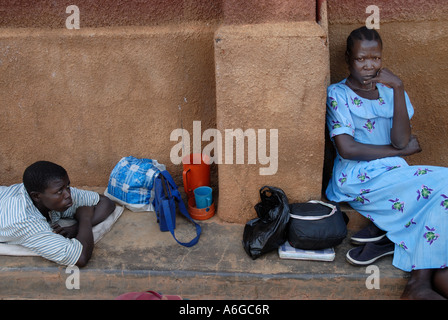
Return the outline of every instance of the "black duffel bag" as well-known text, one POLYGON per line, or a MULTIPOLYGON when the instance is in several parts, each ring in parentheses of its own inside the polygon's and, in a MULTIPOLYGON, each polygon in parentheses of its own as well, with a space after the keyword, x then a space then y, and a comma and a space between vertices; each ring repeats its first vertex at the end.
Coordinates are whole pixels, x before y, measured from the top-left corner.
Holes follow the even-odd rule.
POLYGON ((290 218, 287 237, 290 244, 295 248, 307 250, 317 250, 329 248, 339 245, 347 235, 347 229, 348 217, 340 209, 338 204, 334 203, 328 203, 316 200, 312 200, 306 203, 294 203, 289 205, 290 209, 290 218))

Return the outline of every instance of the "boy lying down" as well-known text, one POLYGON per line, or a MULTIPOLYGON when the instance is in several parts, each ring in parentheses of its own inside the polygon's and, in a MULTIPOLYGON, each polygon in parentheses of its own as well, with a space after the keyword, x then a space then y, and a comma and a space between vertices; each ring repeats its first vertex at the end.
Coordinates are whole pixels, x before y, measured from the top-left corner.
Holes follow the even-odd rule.
POLYGON ((66 170, 59 165, 46 161, 39 161, 26 168, 23 177, 23 183, 17 184, 7 187, 0 187, 0 242, 11 244, 19 244, 47 259, 63 265, 76 265, 81 268, 86 265, 92 254, 94 243, 92 227, 106 219, 115 210, 115 203, 108 198, 95 192, 77 189, 70 187, 70 181, 66 170), (77 223, 67 227, 61 227, 57 221, 62 218, 76 219, 77 223))

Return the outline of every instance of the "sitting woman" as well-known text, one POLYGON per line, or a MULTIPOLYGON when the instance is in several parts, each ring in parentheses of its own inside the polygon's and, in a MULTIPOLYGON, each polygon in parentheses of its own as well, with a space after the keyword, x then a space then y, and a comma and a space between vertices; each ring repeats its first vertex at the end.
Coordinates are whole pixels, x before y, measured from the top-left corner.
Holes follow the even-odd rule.
POLYGON ((391 71, 382 67, 382 41, 377 31, 363 27, 352 31, 347 40, 346 61, 349 67, 350 76, 338 83, 330 85, 327 91, 327 126, 337 151, 332 177, 325 193, 330 201, 347 202, 356 210, 369 219, 377 228, 370 226, 357 235, 357 240, 365 245, 348 251, 346 259, 355 264, 366 266, 385 254, 393 253, 393 265, 411 275, 402 295, 401 299, 444 299, 448 297, 448 200, 448 168, 429 166, 409 166, 402 156, 412 155, 421 151, 417 138, 411 134, 410 120, 414 111, 402 81, 391 71))

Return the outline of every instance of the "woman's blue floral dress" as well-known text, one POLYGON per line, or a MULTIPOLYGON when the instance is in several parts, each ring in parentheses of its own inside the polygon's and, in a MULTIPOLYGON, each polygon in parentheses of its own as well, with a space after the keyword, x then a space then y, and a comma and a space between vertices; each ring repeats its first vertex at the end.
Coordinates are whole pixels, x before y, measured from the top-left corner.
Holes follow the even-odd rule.
MULTIPOLYGON (((393 265, 405 271, 417 269, 445 268, 447 264, 448 248, 448 168, 431 166, 409 166, 402 157, 390 157, 369 161, 358 161, 343 159, 337 154, 335 159, 332 177, 326 191, 329 200, 339 202, 348 202, 353 208, 376 224, 380 228, 387 231, 387 236, 395 245, 393 265)), ((329 86, 327 92, 327 122, 331 138, 340 134, 352 135, 356 141, 366 144, 385 145, 390 144, 390 132, 393 114, 393 90, 381 84, 377 84, 379 99, 371 100, 360 97, 346 85, 345 80, 329 86)), ((410 119, 414 111, 407 94, 405 94, 407 107, 410 119)))

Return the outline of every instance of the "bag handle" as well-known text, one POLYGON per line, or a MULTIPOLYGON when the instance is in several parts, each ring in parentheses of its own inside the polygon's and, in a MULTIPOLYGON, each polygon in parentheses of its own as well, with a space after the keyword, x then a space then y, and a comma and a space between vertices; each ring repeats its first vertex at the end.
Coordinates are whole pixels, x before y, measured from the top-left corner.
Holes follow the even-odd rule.
POLYGON ((188 177, 188 175, 191 170, 191 169, 187 168, 189 169, 184 170, 183 173, 183 181, 185 189, 185 193, 188 195, 192 190, 190 188, 188 177))
POLYGON ((201 226, 192 219, 187 210, 175 183, 174 181, 167 171, 161 171, 159 174, 164 192, 167 197, 169 191, 169 194, 174 196, 180 211, 187 219, 195 225, 196 231, 196 237, 189 242, 182 242, 177 239, 175 235, 174 229, 174 225, 170 214, 169 213, 176 210, 176 206, 174 202, 169 200, 170 198, 163 199, 161 204, 163 208, 163 213, 169 230, 172 235, 177 242, 182 245, 188 247, 195 245, 198 241, 200 237, 201 231, 201 226), (171 188, 170 185, 174 187, 175 188, 171 188))
POLYGON ((162 187, 166 198, 168 198, 172 195, 171 192, 171 191, 168 185, 167 186, 168 182, 167 183, 166 178, 162 175, 160 175, 162 187))
POLYGON ((290 214, 290 217, 297 219, 302 220, 312 221, 319 220, 332 216, 337 211, 337 207, 332 204, 323 202, 318 200, 311 200, 306 203, 314 203, 329 207, 331 209, 332 209, 330 213, 326 215, 316 216, 304 216, 292 214, 290 214))

